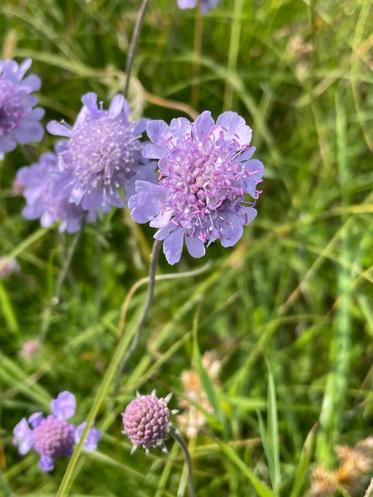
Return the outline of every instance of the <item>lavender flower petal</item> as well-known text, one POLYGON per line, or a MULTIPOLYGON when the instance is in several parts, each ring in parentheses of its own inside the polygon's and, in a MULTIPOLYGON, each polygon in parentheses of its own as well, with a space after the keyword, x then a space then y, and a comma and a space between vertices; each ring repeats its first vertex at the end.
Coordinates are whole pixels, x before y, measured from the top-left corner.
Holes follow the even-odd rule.
MULTIPOLYGON (((96 450, 99 441, 101 437, 101 433, 99 429, 92 427, 88 432, 87 436, 83 444, 83 448, 88 451, 92 451, 96 450)), ((86 425, 86 420, 77 427, 75 431, 74 436, 75 443, 78 443, 84 430, 86 425)))
POLYGON ((13 444, 18 446, 18 450, 21 455, 25 455, 30 451, 33 446, 33 442, 32 431, 29 426, 26 419, 22 417, 22 420, 14 427, 13 432, 13 444))
POLYGON ((173 119, 169 125, 161 121, 153 121, 148 124, 148 136, 152 142, 144 147, 143 153, 149 159, 158 160, 159 174, 158 185, 145 181, 136 181, 136 193, 130 197, 128 204, 134 219, 140 223, 150 222, 150 226, 159 228, 155 235, 156 239, 163 240, 163 250, 169 263, 174 264, 180 260, 184 239, 188 252, 194 257, 202 257, 205 253, 205 248, 218 239, 224 247, 231 247, 242 237, 244 227, 256 217, 255 203, 261 192, 256 188, 263 178, 264 166, 260 161, 252 158, 255 149, 250 145, 252 130, 236 112, 225 112, 214 122, 209 111, 205 111, 191 123, 185 118, 173 119))
POLYGON ((52 457, 44 456, 42 456, 39 461, 38 465, 41 470, 45 472, 51 472, 54 468, 54 462, 52 457))
POLYGON ((75 413, 76 407, 76 401, 75 396, 71 393, 67 391, 62 391, 57 397, 57 398, 51 401, 51 412, 55 415, 57 419, 66 420, 70 419, 75 413))
POLYGON ((28 419, 28 421, 31 425, 33 429, 37 427, 41 422, 44 418, 43 413, 41 412, 34 412, 28 419))
POLYGON ((40 141, 44 134, 44 130, 42 126, 39 122, 45 113, 42 108, 34 108, 38 101, 31 93, 40 89, 40 79, 34 75, 30 75, 24 79, 22 79, 26 72, 31 67, 31 59, 27 59, 19 66, 15 61, 9 60, 0 60, 0 160, 4 153, 11 151, 16 147, 17 143, 25 144, 40 141))
POLYGON ((98 106, 96 93, 87 93, 82 98, 83 106, 72 128, 67 128, 65 124, 60 124, 53 121, 46 126, 50 134, 61 135, 69 139, 59 144, 58 153, 58 168, 67 174, 67 182, 65 177, 64 191, 69 201, 79 207, 94 214, 100 211, 107 212, 112 206, 121 207, 125 206, 124 193, 127 189, 132 193, 133 187, 133 182, 137 176, 141 177, 140 170, 149 163, 141 154, 142 145, 137 134, 144 128, 144 121, 130 122, 128 104, 122 95, 117 95, 112 99, 109 110, 104 110, 102 105, 98 106))

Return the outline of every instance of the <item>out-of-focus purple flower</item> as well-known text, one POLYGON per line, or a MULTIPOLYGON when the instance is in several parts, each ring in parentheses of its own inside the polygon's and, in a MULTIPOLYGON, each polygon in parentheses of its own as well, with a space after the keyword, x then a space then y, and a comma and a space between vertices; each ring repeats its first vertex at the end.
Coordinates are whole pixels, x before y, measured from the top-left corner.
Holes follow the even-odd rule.
POLYGON ((260 193, 257 189, 257 185, 261 180, 264 168, 260 161, 252 158, 256 147, 250 146, 252 131, 246 124, 244 119, 234 112, 225 112, 214 122, 209 111, 205 111, 192 123, 184 118, 173 119, 169 126, 163 121, 153 121, 148 124, 147 131, 152 143, 145 145, 143 153, 146 158, 159 160, 159 180, 157 185, 146 181, 136 181, 136 194, 129 199, 129 204, 133 218, 140 223, 150 222, 150 226, 158 228, 155 238, 163 241, 163 249, 169 264, 176 264, 180 259, 184 242, 190 254, 194 257, 202 257, 205 253, 205 247, 219 239, 223 247, 233 246, 242 236, 244 226, 250 223, 256 216, 257 212, 254 206, 260 193))
POLYGON ((15 181, 26 200, 26 205, 22 212, 24 218, 32 220, 40 218, 40 222, 43 227, 48 227, 59 221, 59 231, 73 233, 80 230, 84 221, 91 222, 95 221, 95 214, 86 212, 81 208, 69 202, 66 196, 64 197, 62 192, 56 191, 61 179, 65 174, 58 169, 57 162, 57 156, 53 153, 46 153, 41 155, 38 162, 26 167, 21 168, 18 172, 15 181))
POLYGON ((6 278, 11 275, 20 271, 20 268, 18 262, 13 258, 7 256, 3 256, 1 257, 0 258, 0 279, 2 279, 6 278))
MULTIPOLYGON (((220 0, 200 0, 200 5, 201 11, 202 13, 206 13, 217 6, 220 0)), ((199 0, 177 0, 178 7, 181 9, 189 9, 194 8, 198 6, 199 0)))
POLYGON ((126 408, 122 416, 123 421, 124 431, 126 433, 133 445, 132 452, 139 446, 144 448, 147 453, 151 448, 164 447, 164 442, 168 435, 171 425, 170 416, 173 412, 168 409, 167 404, 171 398, 171 394, 164 398, 158 398, 154 391, 149 395, 138 395, 126 408))
MULTIPOLYGON (((43 471, 48 472, 54 470, 54 462, 57 457, 67 457, 72 454, 74 446, 78 441, 82 431, 82 424, 78 427, 68 421, 75 413, 76 403, 74 395, 69 392, 65 391, 60 393, 56 399, 52 400, 51 405, 52 414, 46 417, 40 412, 35 412, 29 417, 28 421, 24 418, 16 425, 13 431, 13 442, 18 448, 20 454, 24 455, 32 449, 40 455, 39 466, 43 471)), ((99 431, 95 428, 90 428, 84 447, 87 450, 95 450, 101 435, 99 431)))
POLYGON ((41 84, 40 80, 36 75, 32 74, 24 78, 25 74, 30 67, 32 62, 31 59, 27 59, 20 65, 12 60, 0 60, 0 159, 2 159, 4 153, 11 151, 16 147, 17 143, 24 144, 40 141, 44 134, 44 130, 39 121, 44 116, 44 110, 35 106, 39 100, 32 93, 40 89, 41 84))
POLYGON ((22 345, 20 352, 20 356, 27 361, 31 361, 34 357, 39 351, 41 347, 41 342, 37 339, 32 339, 25 341, 22 345))
POLYGON ((117 95, 112 99, 109 110, 104 110, 102 104, 97 105, 97 95, 93 93, 88 93, 82 97, 83 106, 73 127, 53 121, 48 124, 47 129, 51 134, 63 136, 69 138, 61 142, 58 147, 58 166, 64 174, 57 186, 59 191, 65 193, 71 203, 91 212, 106 211, 112 206, 121 207, 125 205, 123 192, 130 188, 137 174, 144 174, 143 167, 146 171, 152 167, 145 163, 141 153, 142 145, 139 139, 140 135, 145 131, 145 121, 130 122, 128 105, 123 96, 117 95))

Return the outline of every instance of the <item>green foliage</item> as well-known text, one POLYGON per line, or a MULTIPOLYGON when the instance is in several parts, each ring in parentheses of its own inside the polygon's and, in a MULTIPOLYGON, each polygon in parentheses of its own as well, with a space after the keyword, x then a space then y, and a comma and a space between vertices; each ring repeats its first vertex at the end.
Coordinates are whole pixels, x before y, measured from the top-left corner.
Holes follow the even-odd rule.
MULTIPOLYGON (((180 265, 170 268, 161 256, 155 300, 138 348, 116 386, 115 374, 121 354, 127 347, 145 297, 146 285, 141 286, 130 301, 123 335, 119 325, 121 306, 133 284, 146 275, 152 237, 150 228, 135 225, 119 209, 85 230, 62 291, 60 304, 51 309, 50 298, 71 239, 21 219, 22 201, 12 195, 11 188, 16 169, 29 162, 27 152, 17 148, 0 163, 0 255, 16 256, 22 271, 0 282, 0 494, 20 496, 92 496, 181 497, 186 490, 183 455, 169 440, 170 455, 159 452, 129 454, 129 442, 123 437, 120 414, 138 389, 145 394, 155 388, 161 396, 174 391, 173 409, 182 395, 181 372, 194 366, 213 409, 196 440, 189 441, 198 496, 300 497, 305 493, 313 463, 334 464, 336 443, 353 444, 367 436, 372 422, 373 250, 372 103, 372 8, 368 0, 266 0, 221 0, 221 6, 203 18, 202 54, 193 52, 195 11, 178 11, 175 0, 150 1, 135 63, 130 98, 134 114, 166 119, 210 109, 216 116, 228 107, 238 112, 253 126, 256 154, 267 167, 257 218, 234 249, 211 245, 203 262, 184 256, 180 265), (50 399, 65 388, 77 394, 79 419, 94 420, 104 434, 98 453, 86 454, 78 449, 70 462, 61 459, 52 475, 40 473, 34 453, 21 459, 11 442, 11 429, 22 418, 37 410, 47 410, 50 399), (203 353, 214 348, 223 360, 220 385, 213 384, 201 362, 203 353), (41 351, 29 362, 18 353, 25 340, 36 338, 43 328, 47 330, 41 351), (181 279, 167 276, 200 269, 209 260, 211 265, 181 279), (197 100, 196 109, 191 108, 193 88, 198 87, 197 100)), ((33 57, 33 71, 42 76, 41 104, 47 109, 46 119, 74 120, 83 93, 95 90, 104 101, 123 88, 126 51, 140 1, 136 0, 4 0, 0 5, 0 47, 5 57, 33 57)), ((36 155, 48 149, 54 141, 49 135, 31 151, 36 155)))

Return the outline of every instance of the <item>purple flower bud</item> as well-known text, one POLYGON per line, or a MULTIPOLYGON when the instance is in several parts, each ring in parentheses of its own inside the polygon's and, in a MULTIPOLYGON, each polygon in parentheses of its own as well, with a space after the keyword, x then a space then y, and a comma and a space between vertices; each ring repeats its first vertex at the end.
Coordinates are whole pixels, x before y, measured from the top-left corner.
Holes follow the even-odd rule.
POLYGON ((112 206, 121 207, 125 205, 123 195, 141 169, 146 165, 141 153, 142 145, 138 137, 145 129, 145 121, 130 122, 128 105, 124 97, 117 95, 112 99, 109 110, 104 110, 102 104, 97 105, 97 95, 93 93, 88 93, 82 97, 83 107, 77 118, 73 127, 53 121, 48 124, 47 129, 51 134, 64 136, 69 139, 60 142, 58 152, 58 167, 67 175, 61 186, 69 201, 89 212, 106 211, 112 206))
POLYGON ((162 446, 171 426, 170 419, 170 412, 167 406, 170 396, 158 399, 154 392, 150 395, 140 395, 128 405, 123 414, 123 424, 125 432, 134 446, 135 450, 139 445, 147 451, 152 448, 162 446))
POLYGON ((147 133, 152 143, 145 145, 143 153, 146 158, 158 160, 159 172, 158 185, 145 181, 136 181, 136 194, 131 197, 128 203, 133 218, 140 223, 150 222, 150 226, 158 228, 155 238, 163 241, 163 249, 169 264, 176 264, 180 259, 184 242, 191 256, 198 258, 204 256, 206 247, 218 239, 224 247, 234 246, 243 234, 243 227, 253 221, 257 213, 254 205, 260 193, 256 188, 262 177, 264 169, 262 162, 251 158, 256 148, 250 145, 252 132, 242 117, 233 112, 225 112, 214 122, 209 111, 205 111, 192 123, 184 118, 173 119, 169 125, 162 121, 153 121, 148 124, 147 133))
POLYGON ((31 65, 31 59, 27 59, 20 66, 14 60, 0 60, 0 160, 4 153, 11 151, 15 148, 17 143, 25 144, 42 140, 45 131, 39 122, 44 114, 44 110, 38 107, 34 108, 38 101, 37 98, 31 95, 35 91, 39 90, 41 84, 39 78, 32 74, 25 78, 23 77, 31 65))

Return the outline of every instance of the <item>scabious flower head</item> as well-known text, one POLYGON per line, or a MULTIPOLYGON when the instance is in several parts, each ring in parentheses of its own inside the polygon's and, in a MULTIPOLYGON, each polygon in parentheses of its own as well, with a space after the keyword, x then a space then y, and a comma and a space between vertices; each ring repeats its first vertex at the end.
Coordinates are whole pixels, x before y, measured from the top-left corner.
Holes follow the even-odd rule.
MULTIPOLYGON (((24 455, 32 449, 40 455, 39 466, 43 471, 48 472, 54 470, 54 462, 56 458, 70 456, 84 429, 85 422, 78 426, 76 426, 67 421, 75 414, 76 404, 74 395, 69 392, 65 391, 60 393, 56 399, 52 400, 51 405, 52 414, 46 417, 40 412, 33 413, 27 420, 24 418, 16 425, 13 431, 13 442, 18 448, 20 454, 24 455)), ((100 437, 100 432, 95 428, 91 428, 84 443, 83 447, 87 450, 95 450, 100 437)))
POLYGON ((16 62, 12 60, 0 60, 0 160, 4 153, 11 151, 15 148, 17 143, 24 144, 40 141, 44 134, 44 130, 42 126, 39 122, 44 114, 44 110, 35 106, 38 101, 36 97, 32 95, 32 92, 39 90, 41 85, 40 80, 37 76, 32 74, 24 78, 25 74, 30 67, 32 62, 31 59, 27 59, 20 65, 16 62))
POLYGON ((17 174, 15 182, 27 201, 22 213, 25 218, 32 220, 40 218, 40 222, 43 227, 50 227, 54 222, 59 222, 59 230, 71 233, 76 232, 80 230, 84 221, 95 221, 95 214, 85 212, 82 208, 68 201, 67 197, 62 191, 58 191, 58 187, 61 181, 65 178, 65 174, 58 169, 57 160, 57 155, 54 153, 44 153, 40 157, 38 162, 26 167, 21 168, 17 174))
POLYGON ((136 181, 136 194, 129 199, 129 204, 133 218, 140 223, 150 222, 150 226, 159 228, 154 238, 164 241, 163 249, 169 263, 174 264, 180 260, 184 239, 189 253, 194 257, 202 257, 205 253, 205 247, 219 239, 224 247, 231 247, 241 238, 244 226, 248 224, 256 217, 255 202, 260 193, 257 189, 257 185, 261 180, 264 169, 262 162, 251 158, 256 148, 250 145, 252 132, 242 117, 233 112, 225 112, 214 122, 209 111, 205 111, 192 123, 184 118, 173 119, 169 125, 162 121, 153 121, 148 124, 147 133, 152 143, 145 145, 143 153, 146 158, 158 159, 159 171, 158 185, 145 181, 136 181))
POLYGON ((104 110, 102 104, 97 105, 97 95, 93 93, 88 93, 82 97, 83 107, 77 118, 73 127, 53 121, 46 127, 51 134, 63 136, 69 138, 58 145, 58 166, 66 175, 59 184, 60 191, 64 191, 71 202, 84 209, 95 213, 99 210, 106 211, 112 206, 121 207, 125 205, 123 198, 123 190, 130 188, 131 184, 138 173, 143 174, 142 168, 148 168, 142 157, 141 150, 142 146, 139 137, 145 129, 145 122, 141 120, 137 122, 130 122, 128 105, 124 97, 117 95, 112 99, 109 110, 104 110))
MULTIPOLYGON (((206 13, 210 10, 216 7, 220 0, 200 0, 200 5, 201 11, 202 13, 206 13)), ((178 0, 177 3, 179 8, 182 9, 189 9, 194 8, 198 6, 198 0, 178 0)))
POLYGON ((170 418, 170 411, 167 406, 171 396, 171 394, 165 398, 158 398, 154 392, 150 395, 140 395, 129 404, 122 415, 123 420, 124 432, 126 433, 133 445, 133 450, 140 446, 147 451, 152 448, 163 446, 164 441, 167 437, 171 425, 170 418))

